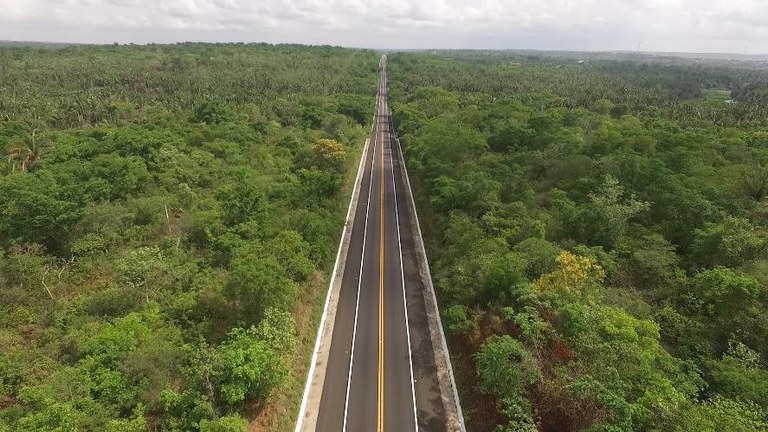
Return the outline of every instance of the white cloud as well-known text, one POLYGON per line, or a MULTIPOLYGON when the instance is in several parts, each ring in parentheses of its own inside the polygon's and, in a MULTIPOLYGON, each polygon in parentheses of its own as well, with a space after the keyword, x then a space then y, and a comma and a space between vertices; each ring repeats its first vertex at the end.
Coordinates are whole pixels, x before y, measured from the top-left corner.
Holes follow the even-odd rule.
POLYGON ((741 51, 746 44, 752 52, 768 52, 768 2, 761 0, 554 0, 184 0, 0 0, 0 39, 88 42, 170 42, 188 40, 213 41, 260 41, 402 48, 528 48, 551 49, 635 49, 639 43, 646 50, 689 51, 741 51))

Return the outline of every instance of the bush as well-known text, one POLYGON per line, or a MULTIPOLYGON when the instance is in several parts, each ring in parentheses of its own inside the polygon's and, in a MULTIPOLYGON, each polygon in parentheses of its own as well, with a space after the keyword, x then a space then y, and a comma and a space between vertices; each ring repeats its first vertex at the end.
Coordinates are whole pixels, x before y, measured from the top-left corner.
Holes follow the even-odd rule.
POLYGON ((287 371, 280 360, 279 353, 275 352, 266 341, 260 340, 253 332, 240 329, 234 329, 229 334, 226 341, 215 349, 215 378, 225 403, 234 408, 238 408, 247 400, 257 400, 263 403, 269 399, 272 391, 284 381, 287 371))
POLYGON ((244 419, 237 415, 228 415, 215 420, 202 420, 200 424, 200 432, 245 432, 247 427, 247 423, 244 419))
POLYGON ((477 320, 470 316, 470 313, 467 307, 463 305, 453 305, 446 309, 443 315, 444 321, 445 319, 444 325, 449 335, 454 336, 470 333, 476 330, 478 325, 477 320))

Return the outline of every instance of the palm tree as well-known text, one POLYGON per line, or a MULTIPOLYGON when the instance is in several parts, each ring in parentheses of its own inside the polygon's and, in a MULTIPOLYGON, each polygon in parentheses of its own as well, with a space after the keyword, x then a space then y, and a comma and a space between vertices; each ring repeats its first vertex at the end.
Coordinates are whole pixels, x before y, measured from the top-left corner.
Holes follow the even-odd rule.
POLYGON ((30 166, 35 162, 40 159, 44 151, 48 146, 48 142, 43 139, 38 139, 37 134, 37 130, 33 129, 31 133, 25 137, 19 145, 11 148, 8 154, 8 161, 20 161, 20 167, 23 172, 27 172, 30 166))
POLYGON ((757 166, 752 167, 742 176, 742 184, 747 195, 756 200, 759 201, 768 195, 768 165, 762 165, 758 162, 757 166))
POLYGON ((15 173, 17 167, 15 162, 9 158, 8 157, 0 167, 0 175, 4 175, 2 176, 9 175, 15 173))

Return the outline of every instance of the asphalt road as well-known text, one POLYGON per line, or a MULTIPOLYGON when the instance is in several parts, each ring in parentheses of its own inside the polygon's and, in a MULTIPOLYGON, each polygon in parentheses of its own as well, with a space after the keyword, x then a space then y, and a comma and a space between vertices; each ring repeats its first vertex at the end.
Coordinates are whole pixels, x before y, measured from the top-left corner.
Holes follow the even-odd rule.
POLYGON ((416 253, 405 196, 400 157, 393 134, 387 101, 386 58, 382 57, 375 121, 361 184, 341 287, 316 429, 320 431, 389 431, 406 432, 420 430, 437 431, 444 430, 444 409, 441 402, 433 353, 426 316, 422 282, 417 268, 416 253))

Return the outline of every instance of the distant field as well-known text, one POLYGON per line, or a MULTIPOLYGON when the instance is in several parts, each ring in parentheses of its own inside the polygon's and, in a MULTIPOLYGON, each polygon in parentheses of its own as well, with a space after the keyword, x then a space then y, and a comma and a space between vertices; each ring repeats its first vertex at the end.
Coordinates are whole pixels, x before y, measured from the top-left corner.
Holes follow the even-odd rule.
POLYGON ((719 100, 723 101, 731 99, 731 94, 732 94, 731 90, 725 89, 706 89, 702 91, 702 98, 706 100, 719 100))

